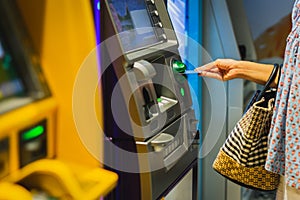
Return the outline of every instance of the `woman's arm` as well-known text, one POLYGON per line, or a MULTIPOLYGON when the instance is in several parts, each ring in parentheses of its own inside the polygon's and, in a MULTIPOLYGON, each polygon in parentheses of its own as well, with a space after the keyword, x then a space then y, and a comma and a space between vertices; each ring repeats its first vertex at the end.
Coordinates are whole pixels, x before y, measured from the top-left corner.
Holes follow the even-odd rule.
MULTIPOLYGON (((273 69, 273 65, 267 64, 263 64, 247 61, 239 61, 231 59, 219 59, 200 67, 196 68, 195 71, 199 72, 199 75, 202 76, 213 78, 220 80, 225 81, 237 78, 240 78, 255 82, 259 84, 265 84, 269 77, 273 69)), ((271 87, 275 87, 278 81, 276 77, 275 82, 271 84, 271 87)))

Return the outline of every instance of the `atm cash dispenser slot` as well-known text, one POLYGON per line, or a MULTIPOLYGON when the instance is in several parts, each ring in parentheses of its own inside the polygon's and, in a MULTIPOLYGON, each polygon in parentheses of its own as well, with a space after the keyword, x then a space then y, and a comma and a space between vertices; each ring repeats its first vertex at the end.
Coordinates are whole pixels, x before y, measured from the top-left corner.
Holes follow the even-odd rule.
POLYGON ((186 112, 192 104, 189 91, 189 87, 185 76, 174 71, 174 64, 178 65, 179 67, 184 66, 184 71, 187 67, 180 60, 173 58, 166 59, 163 55, 155 60, 150 62, 145 60, 134 62, 133 67, 128 70, 128 74, 130 83, 133 93, 130 97, 130 100, 135 99, 135 103, 137 107, 140 118, 136 120, 137 115, 131 114, 134 121, 142 120, 141 125, 145 128, 144 133, 140 138, 148 138, 154 135, 165 126, 171 123, 178 117, 179 117, 186 112), (170 62, 170 65, 166 64, 170 62))
POLYGON ((154 89, 152 79, 156 74, 156 72, 152 65, 148 62, 144 60, 140 60, 142 61, 135 62, 133 66, 133 71, 135 75, 137 82, 137 86, 139 90, 140 93, 136 93, 136 98, 142 100, 143 104, 142 106, 145 119, 147 121, 152 118, 158 115, 158 110, 157 105, 155 100, 156 98, 155 90, 154 89))
MULTIPOLYGON (((178 106, 176 106, 178 103, 175 92, 174 84, 174 79, 172 71, 169 67, 165 65, 165 61, 164 59, 157 63, 151 63, 145 60, 141 60, 134 63, 132 68, 128 70, 127 74, 128 74, 131 87, 133 92, 130 96, 130 101, 135 100, 135 103, 131 103, 132 105, 136 105, 139 114, 137 115, 134 113, 131 114, 132 119, 137 122, 141 120, 141 125, 144 131, 140 137, 141 138, 148 138, 154 135, 166 125, 170 123, 175 117, 180 115, 180 110, 178 106)), ((128 110, 131 112, 131 109, 128 110)))
MULTIPOLYGON (((150 113, 145 113, 145 115, 151 115, 152 117, 157 116, 158 113, 162 113, 166 111, 173 106, 178 103, 175 93, 175 89, 173 83, 173 79, 171 73, 171 71, 168 66, 158 63, 150 63, 147 61, 143 60, 134 63, 133 69, 135 73, 136 78, 139 83, 139 85, 142 89, 143 98, 145 103, 146 104, 142 106, 147 109, 150 113)), ((147 120, 151 118, 146 118, 147 120)))
MULTIPOLYGON (((157 100, 159 108, 161 113, 166 112, 168 112, 169 108, 173 107, 174 106, 178 103, 178 95, 176 95, 175 84, 174 86, 175 81, 171 68, 166 64, 167 62, 165 57, 161 57, 153 62, 153 65, 157 73, 157 75, 153 78, 155 90, 157 94, 157 100)), ((173 117, 171 116, 175 114, 174 112, 173 114, 168 116, 169 119, 173 117)))

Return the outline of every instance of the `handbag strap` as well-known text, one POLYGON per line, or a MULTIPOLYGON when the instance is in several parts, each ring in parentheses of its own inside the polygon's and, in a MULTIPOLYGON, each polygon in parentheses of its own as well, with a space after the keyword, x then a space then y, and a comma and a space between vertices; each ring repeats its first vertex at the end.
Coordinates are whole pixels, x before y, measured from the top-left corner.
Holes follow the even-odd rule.
POLYGON ((281 66, 278 64, 274 64, 273 70, 272 71, 264 87, 261 91, 258 97, 257 96, 257 100, 260 100, 262 96, 265 92, 266 91, 270 89, 270 86, 271 84, 275 79, 278 73, 279 73, 279 77, 278 80, 279 82, 281 71, 281 66))

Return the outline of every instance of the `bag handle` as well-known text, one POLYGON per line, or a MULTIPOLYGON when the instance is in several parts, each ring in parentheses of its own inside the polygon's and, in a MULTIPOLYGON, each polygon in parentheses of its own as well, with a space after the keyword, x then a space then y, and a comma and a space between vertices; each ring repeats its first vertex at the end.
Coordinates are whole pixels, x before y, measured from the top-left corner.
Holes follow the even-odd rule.
POLYGON ((278 73, 279 73, 279 75, 278 82, 280 77, 281 71, 281 66, 278 64, 274 64, 273 70, 272 71, 264 87, 260 93, 257 99, 260 100, 262 96, 265 92, 266 90, 270 89, 270 86, 271 84, 275 79, 278 73))

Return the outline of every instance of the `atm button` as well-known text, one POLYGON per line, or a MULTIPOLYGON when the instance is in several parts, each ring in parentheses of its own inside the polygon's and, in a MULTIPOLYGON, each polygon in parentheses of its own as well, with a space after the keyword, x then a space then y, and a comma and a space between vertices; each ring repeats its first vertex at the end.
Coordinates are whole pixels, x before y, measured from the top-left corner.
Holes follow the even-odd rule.
POLYGON ((159 23, 155 24, 161 28, 163 27, 162 23, 161 22, 157 22, 159 23))
POLYGON ((153 0, 147 0, 147 2, 149 2, 153 4, 155 4, 155 1, 153 0))
POLYGON ((152 15, 159 16, 159 14, 157 10, 155 10, 150 13, 154 14, 152 15))

